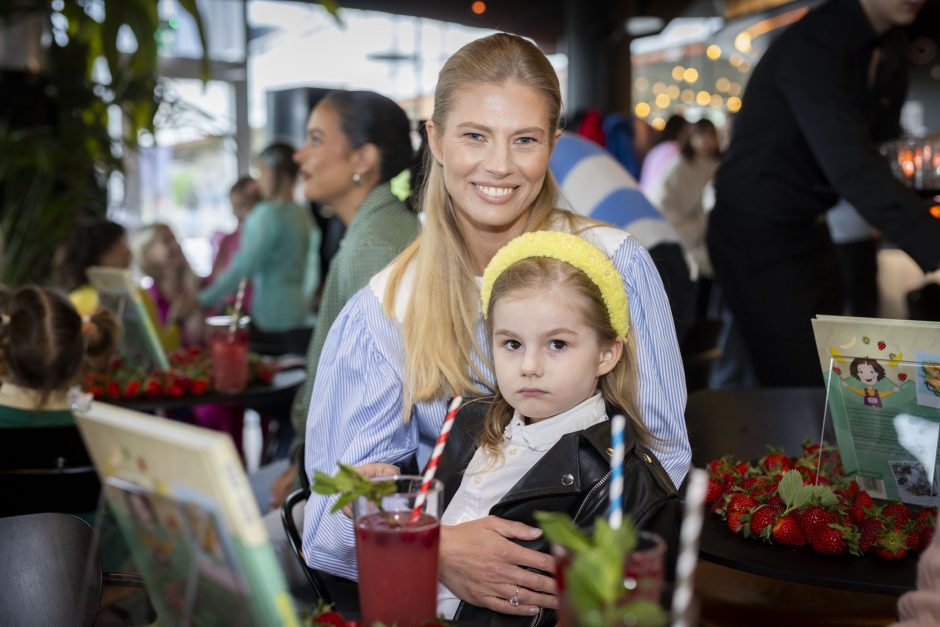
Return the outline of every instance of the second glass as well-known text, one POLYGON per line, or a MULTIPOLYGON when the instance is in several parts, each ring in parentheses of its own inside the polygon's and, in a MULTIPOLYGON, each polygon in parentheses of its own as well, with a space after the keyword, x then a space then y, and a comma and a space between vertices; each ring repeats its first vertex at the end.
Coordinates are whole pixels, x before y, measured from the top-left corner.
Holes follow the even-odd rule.
POLYGON ((379 506, 361 497, 353 503, 356 552, 359 580, 359 593, 363 624, 372 626, 375 622, 402 627, 417 627, 434 619, 436 615, 438 552, 439 545, 442 485, 438 480, 432 481, 422 513, 412 522, 412 516, 422 481, 421 476, 404 475, 378 478, 373 481, 391 481, 395 483, 396 492, 383 498, 379 506))
POLYGON ((248 354, 249 350, 248 327, 250 320, 249 316, 242 316, 233 328, 231 315, 209 317, 206 321, 208 340, 212 364, 214 390, 223 393, 239 393, 247 387, 248 379, 248 354))

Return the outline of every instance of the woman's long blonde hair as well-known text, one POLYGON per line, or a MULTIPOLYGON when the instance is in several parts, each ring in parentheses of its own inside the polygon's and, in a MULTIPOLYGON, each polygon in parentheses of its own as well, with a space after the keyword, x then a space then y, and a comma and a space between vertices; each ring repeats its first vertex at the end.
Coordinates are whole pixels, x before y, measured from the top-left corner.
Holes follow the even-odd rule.
MULTIPOLYGON (((616 341, 618 335, 612 326, 610 316, 599 288, 586 274, 565 262, 545 257, 533 257, 518 261, 502 273, 494 282, 487 317, 490 336, 494 325, 493 312, 496 303, 503 298, 518 297, 527 293, 553 293, 560 301, 575 307, 582 316, 586 325, 594 331, 601 346, 607 346, 616 341)), ((638 378, 636 359, 635 337, 632 328, 624 339, 624 347, 620 359, 612 370, 598 379, 598 387, 605 401, 624 413, 630 421, 636 440, 643 444, 650 443, 651 436, 642 419, 637 396, 638 378)), ((497 390, 493 401, 485 416, 479 444, 494 459, 499 459, 504 429, 512 418, 514 410, 497 390)))
MULTIPOLYGON (((459 229, 445 184, 442 167, 428 150, 425 163, 427 175, 420 203, 425 219, 422 234, 394 263, 384 297, 386 315, 393 318, 397 292, 407 271, 413 264, 414 278, 403 328, 405 359, 403 417, 408 421, 413 403, 452 395, 479 393, 474 381, 487 382, 480 368, 485 354, 474 335, 479 319, 479 291, 475 279, 475 267, 459 229)), ((549 134, 552 139, 560 124, 561 96, 557 77, 549 61, 537 47, 521 37, 500 33, 471 42, 451 56, 441 70, 436 88, 433 114, 434 132, 442 132, 458 91, 470 85, 490 83, 522 85, 543 94, 550 106, 549 134)), ((553 219, 558 186, 551 172, 547 170, 543 186, 530 208, 525 231, 545 229, 553 219)))

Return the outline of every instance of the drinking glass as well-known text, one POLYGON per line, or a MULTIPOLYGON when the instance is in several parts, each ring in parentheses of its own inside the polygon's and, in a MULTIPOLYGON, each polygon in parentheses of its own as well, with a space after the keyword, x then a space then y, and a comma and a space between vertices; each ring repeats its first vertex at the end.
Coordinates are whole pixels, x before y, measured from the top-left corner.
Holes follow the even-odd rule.
POLYGON ((222 393, 239 393, 247 387, 248 379, 248 332, 249 316, 242 316, 233 327, 232 323, 233 317, 228 315, 208 317, 206 321, 208 340, 212 363, 214 389, 222 393))
POLYGON ((423 509, 417 519, 411 520, 423 477, 410 475, 376 478, 372 481, 391 481, 395 483, 395 492, 382 498, 379 505, 360 497, 353 504, 355 539, 359 581, 359 594, 363 625, 371 625, 376 622, 401 627, 418 627, 436 617, 438 555, 442 493, 442 483, 437 480, 432 481, 423 509))

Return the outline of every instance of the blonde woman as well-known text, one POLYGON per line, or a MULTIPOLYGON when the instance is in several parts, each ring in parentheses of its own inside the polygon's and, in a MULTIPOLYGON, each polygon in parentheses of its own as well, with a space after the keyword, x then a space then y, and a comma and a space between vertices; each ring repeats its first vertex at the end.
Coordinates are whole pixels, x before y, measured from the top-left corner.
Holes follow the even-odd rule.
MULTIPOLYGON (((685 382, 670 309, 659 276, 647 252, 626 233, 556 209, 557 186, 547 167, 559 131, 561 96, 555 71, 538 48, 518 36, 498 34, 472 42, 453 55, 442 68, 435 95, 434 115, 426 125, 431 152, 422 203, 425 220, 421 236, 408 249, 352 298, 332 326, 321 355, 306 428, 305 472, 334 472, 337 461, 360 465, 426 460, 441 425, 449 396, 490 394, 495 386, 480 306, 479 277, 494 254, 514 237, 529 230, 575 231, 608 255, 622 277, 637 338, 640 416, 656 442, 656 454, 676 486, 685 478, 691 456, 684 422, 685 382)), ((442 528, 439 579, 459 600, 508 614, 529 615, 557 606, 552 557, 514 543, 536 539, 542 532, 522 523, 489 517, 442 528)), ((352 524, 345 516, 328 514, 332 499, 315 495, 306 504, 303 551, 312 567, 345 577, 356 578, 352 524)))

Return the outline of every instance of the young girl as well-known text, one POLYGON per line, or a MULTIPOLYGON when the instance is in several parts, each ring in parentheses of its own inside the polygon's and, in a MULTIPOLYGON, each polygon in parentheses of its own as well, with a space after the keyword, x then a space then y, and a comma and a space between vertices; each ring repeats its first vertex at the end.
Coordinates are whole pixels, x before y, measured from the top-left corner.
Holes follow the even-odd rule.
POLYGON ((67 297, 57 292, 39 287, 21 287, 11 293, 0 292, 0 427, 36 427, 73 424, 74 420, 67 399, 67 392, 70 386, 77 383, 84 366, 100 370, 107 365, 116 342, 117 325, 110 312, 103 310, 95 313, 86 324, 67 297))
MULTIPOLYGON (((592 526, 595 516, 607 514, 611 435, 607 416, 620 412, 627 416, 624 509, 641 529, 655 530, 674 548, 678 527, 679 501, 673 483, 646 445, 654 443, 638 411, 634 340, 629 328, 627 298, 620 276, 607 256, 582 238, 568 233, 541 231, 518 236, 495 255, 484 272, 481 299, 491 341, 498 392, 485 402, 469 403, 462 408, 441 459, 438 475, 445 485, 445 508, 442 525, 453 525, 493 515, 534 525, 534 511, 565 511, 582 527, 592 526)), ((441 584, 437 609, 445 616, 484 623, 494 613, 462 602, 441 584)), ((492 591, 510 609, 526 603, 531 593, 520 580, 519 585, 492 591)), ((527 546, 547 552, 547 542, 540 540, 527 546)))

